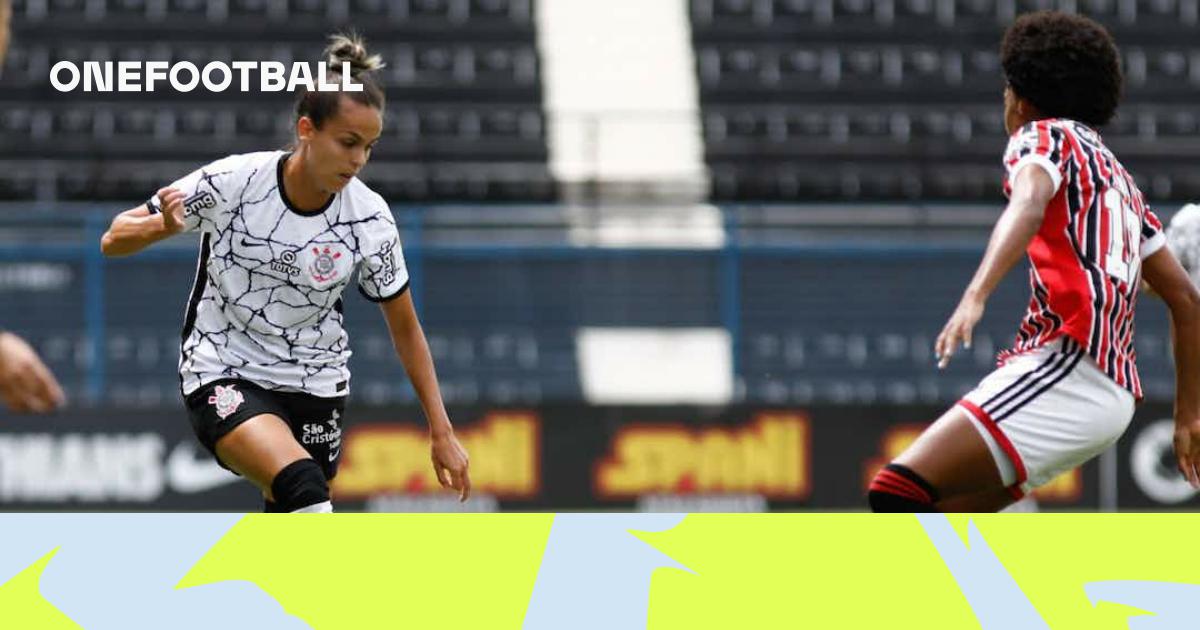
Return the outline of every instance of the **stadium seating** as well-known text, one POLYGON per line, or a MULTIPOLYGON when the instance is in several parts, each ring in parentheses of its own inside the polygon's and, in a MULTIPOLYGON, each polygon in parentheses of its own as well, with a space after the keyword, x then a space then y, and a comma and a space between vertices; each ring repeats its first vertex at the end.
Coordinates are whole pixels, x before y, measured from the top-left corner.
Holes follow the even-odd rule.
MULTIPOLYGON (((290 99, 285 95, 173 93, 146 95, 56 93, 45 83, 53 61, 274 59, 285 62, 318 59, 324 34, 340 26, 358 26, 389 65, 381 75, 390 95, 384 136, 369 174, 378 190, 394 201, 474 200, 554 200, 558 193, 550 173, 532 0, 14 0, 14 39, 0 84, 0 134, 5 160, 40 160, 35 177, 22 167, 0 171, 0 199, 137 198, 145 194, 131 175, 150 163, 186 169, 222 154, 286 146, 290 139, 290 99)), ((1105 136, 1156 201, 1200 198, 1197 177, 1178 165, 1179 157, 1200 152, 1200 115, 1193 98, 1200 85, 1198 0, 688 0, 707 160, 712 176, 712 196, 719 201, 865 200, 995 200, 999 192, 999 155, 1003 149, 998 42, 1005 25, 1021 12, 1050 8, 1078 10, 1105 22, 1119 39, 1127 81, 1127 102, 1105 136)))
POLYGON ((286 147, 292 137, 291 99, 288 95, 159 91, 154 95, 57 93, 46 80, 53 62, 147 60, 207 62, 243 59, 318 60, 325 34, 341 26, 358 27, 387 64, 380 77, 390 96, 383 135, 367 175, 375 188, 392 201, 461 200, 551 200, 557 195, 549 174, 531 0, 77 0, 16 0, 13 4, 15 41, 0 80, 0 141, 3 161, 39 160, 36 175, 18 166, 0 173, 0 200, 136 199, 205 162, 227 154, 286 147))
POLYGON ((1179 167, 1179 157, 1200 153, 1195 94, 1200 87, 1200 46, 1196 41, 1197 0, 854 0, 689 0, 703 115, 707 161, 713 173, 713 197, 718 200, 995 200, 1000 195, 1000 158, 1006 141, 1001 117, 999 43, 1004 28, 1017 14, 1036 9, 1078 10, 1102 21, 1113 31, 1121 47, 1128 100, 1104 135, 1154 200, 1182 200, 1200 197, 1196 176, 1179 167))

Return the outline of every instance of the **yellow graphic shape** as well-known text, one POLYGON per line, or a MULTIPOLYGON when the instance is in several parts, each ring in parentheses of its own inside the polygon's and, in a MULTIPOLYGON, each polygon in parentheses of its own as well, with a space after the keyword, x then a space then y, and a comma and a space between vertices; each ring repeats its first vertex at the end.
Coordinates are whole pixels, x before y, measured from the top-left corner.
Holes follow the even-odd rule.
POLYGON ((181 588, 229 580, 249 580, 277 600, 287 612, 309 623, 316 630, 379 628, 458 628, 519 629, 529 602, 553 521, 553 514, 450 514, 400 514, 272 515, 248 515, 236 525, 192 569, 177 586, 181 588))
POLYGON ((0 585, 0 627, 9 628, 25 628, 43 630, 78 630, 82 628, 42 597, 39 586, 41 576, 51 559, 55 556, 59 549, 55 548, 4 584, 0 585))
MULTIPOLYGON (((652 578, 648 630, 748 627, 903 628, 977 628, 981 627, 955 580, 914 515, 831 514, 691 515, 671 531, 635 535, 696 572, 691 574, 675 569, 658 569, 652 578)), ((1090 582, 1139 581, 1200 584, 1200 570, 1192 542, 1200 528, 1200 515, 1100 514, 949 515, 950 521, 966 547, 968 522, 973 521, 992 551, 1049 627, 1055 630, 1128 630, 1130 617, 1147 613, 1114 601, 1091 605, 1083 588, 1090 582)))
POLYGON ((657 569, 652 579, 647 630, 691 630, 713 628, 885 628, 955 629, 979 627, 963 595, 915 517, 908 515, 838 514, 770 514, 748 515, 692 514, 669 532, 635 534, 696 573, 692 574, 675 569, 657 569))
POLYGON ((1083 589, 1085 583, 1105 581, 1140 581, 1200 584, 1200 555, 1194 542, 1200 527, 1200 514, 1015 514, 974 517, 978 529, 1049 626, 1055 630, 1128 630, 1130 616, 1140 613, 1137 609, 1106 602, 1092 607, 1083 589))

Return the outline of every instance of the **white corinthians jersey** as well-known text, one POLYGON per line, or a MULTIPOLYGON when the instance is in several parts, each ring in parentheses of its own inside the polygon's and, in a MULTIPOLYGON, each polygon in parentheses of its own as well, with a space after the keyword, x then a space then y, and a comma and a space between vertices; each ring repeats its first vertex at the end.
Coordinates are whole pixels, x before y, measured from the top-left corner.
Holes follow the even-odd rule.
POLYGON ((1167 242, 1169 247, 1188 273, 1193 283, 1200 286, 1200 204, 1189 204, 1180 209, 1172 218, 1167 229, 1167 242))
MULTIPOLYGON (((285 152, 274 151, 229 156, 207 165, 170 185, 185 194, 185 229, 203 234, 197 272, 187 307, 182 336, 180 371, 183 394, 188 395, 204 384, 223 378, 242 378, 269 389, 303 392, 322 397, 342 396, 348 392, 350 350, 343 324, 341 294, 357 270, 359 290, 371 301, 385 301, 407 290, 408 276, 394 219, 383 199, 355 178, 321 210, 299 211, 284 197, 282 181, 285 152)), ((157 197, 146 203, 152 213, 160 210, 157 197)))

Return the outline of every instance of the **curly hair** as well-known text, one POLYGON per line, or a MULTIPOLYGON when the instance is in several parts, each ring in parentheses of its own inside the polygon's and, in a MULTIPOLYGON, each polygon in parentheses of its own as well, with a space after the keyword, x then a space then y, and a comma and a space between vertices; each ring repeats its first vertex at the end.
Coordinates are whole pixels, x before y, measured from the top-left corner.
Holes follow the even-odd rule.
POLYGON ((1015 93, 1031 102, 1043 116, 1076 120, 1094 126, 1105 125, 1115 115, 1122 92, 1123 79, 1117 48, 1112 37, 1101 25, 1086 17, 1054 11, 1041 11, 1020 16, 1005 33, 1001 47, 1001 64, 1008 84, 1015 93))

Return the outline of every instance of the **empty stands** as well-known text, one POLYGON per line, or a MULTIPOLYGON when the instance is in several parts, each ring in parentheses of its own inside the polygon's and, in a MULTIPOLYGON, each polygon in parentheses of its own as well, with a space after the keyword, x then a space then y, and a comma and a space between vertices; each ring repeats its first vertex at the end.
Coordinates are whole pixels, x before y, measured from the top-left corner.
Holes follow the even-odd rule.
POLYGON ((1112 30, 1121 49, 1127 96, 1118 118, 1102 133, 1154 200, 1200 198, 1200 180, 1183 163, 1200 152, 1200 109, 1194 96, 1200 91, 1200 46, 1196 0, 690 0, 708 163, 713 172, 713 196, 719 200, 989 200, 999 198, 1000 156, 1005 146, 1002 112, 999 43, 1003 30, 1016 14, 1039 9, 1074 10, 1097 18, 1112 30))
POLYGON ((389 96, 384 133, 365 178, 392 201, 463 200, 550 200, 556 195, 546 164, 545 128, 530 0, 336 0, 328 3, 309 0, 17 0, 14 4, 14 44, 0 79, 0 163, 0 200, 136 199, 203 163, 227 154, 284 147, 292 140, 292 100, 287 94, 176 92, 166 89, 152 94, 57 92, 48 84, 49 69, 56 61, 226 61, 242 60, 319 61, 326 33, 350 26, 362 32, 387 64, 381 77, 389 96), (37 159, 34 170, 19 164, 37 159))

